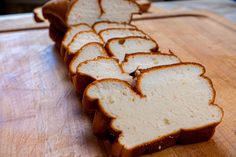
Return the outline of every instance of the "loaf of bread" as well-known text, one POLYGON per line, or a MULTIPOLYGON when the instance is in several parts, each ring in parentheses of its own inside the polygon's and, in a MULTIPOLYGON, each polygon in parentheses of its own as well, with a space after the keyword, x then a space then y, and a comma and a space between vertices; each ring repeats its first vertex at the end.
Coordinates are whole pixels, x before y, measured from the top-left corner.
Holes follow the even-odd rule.
MULTIPOLYGON (((135 91, 127 82, 115 79, 105 79, 93 82, 86 89, 83 102, 93 102, 94 109, 107 119, 108 128, 99 128, 99 130, 105 130, 115 135, 116 139, 112 145, 112 155, 119 157, 131 157, 162 150, 178 143, 183 144, 201 142, 210 139, 214 133, 216 126, 222 121, 223 112, 221 108, 214 104, 215 92, 210 79, 204 76, 205 70, 203 66, 195 63, 179 63, 179 64, 157 67, 145 70, 138 76, 135 91)), ((97 127, 104 127, 104 125, 94 124, 97 127)), ((99 119, 97 116, 95 119, 99 119)))
MULTIPOLYGON (((111 152, 114 157, 132 157, 155 152, 177 144, 184 144, 200 142, 210 139, 214 133, 216 126, 221 122, 223 115, 223 111, 219 106, 214 103, 215 93, 211 80, 205 76, 205 69, 202 65, 195 63, 183 63, 175 54, 165 54, 160 52, 158 44, 149 36, 135 26, 130 24, 133 14, 141 12, 136 0, 51 0, 42 7, 35 10, 35 20, 40 22, 46 19, 50 22, 49 32, 50 36, 60 51, 61 55, 69 67, 70 77, 79 94, 83 96, 82 101, 82 105, 85 111, 93 116, 93 131, 96 136, 102 139, 107 138, 112 143, 111 152), (112 135, 113 139, 109 139, 112 135), (42 12, 43 16, 39 13, 42 12)), ((142 11, 147 11, 150 3, 148 3, 142 11)))
POLYGON ((157 54, 158 50, 158 46, 157 43, 153 40, 152 40, 145 37, 132 36, 134 37, 118 38, 110 39, 106 44, 105 46, 108 53, 112 56, 116 58, 121 62, 123 61, 126 54, 130 54, 140 52, 145 53, 156 52, 157 54))

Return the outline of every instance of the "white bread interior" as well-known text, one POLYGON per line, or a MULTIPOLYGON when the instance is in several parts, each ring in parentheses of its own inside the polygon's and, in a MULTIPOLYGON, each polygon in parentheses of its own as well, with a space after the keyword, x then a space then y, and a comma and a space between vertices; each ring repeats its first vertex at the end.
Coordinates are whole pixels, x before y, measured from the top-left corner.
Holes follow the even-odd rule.
POLYGON ((81 23, 85 23, 91 25, 93 24, 99 19, 102 12, 100 5, 98 0, 75 0, 71 2, 71 5, 69 9, 68 10, 67 17, 66 21, 67 25, 75 25, 81 23))
POLYGON ((68 26, 75 25, 79 23, 85 23, 91 25, 98 21, 108 21, 121 22, 128 23, 130 22, 132 18, 132 14, 137 13, 139 13, 139 6, 134 1, 124 0, 101 0, 103 1, 95 0, 89 0, 91 1, 85 0, 76 0, 72 1, 67 13, 67 17, 66 22, 68 26))
POLYGON ((117 28, 109 28, 111 29, 107 29, 100 32, 99 35, 103 40, 105 43, 109 41, 108 40, 115 38, 122 38, 136 36, 143 37, 147 37, 147 35, 143 32, 139 30, 135 29, 118 28, 117 28))
POLYGON ((169 54, 165 54, 149 53, 136 53, 134 54, 126 55, 125 59, 121 64, 123 70, 127 73, 132 73, 136 71, 136 70, 147 69, 153 67, 165 65, 169 65, 179 63, 181 62, 179 58, 177 56, 169 54))
POLYGON ((80 32, 76 34, 73 38, 73 39, 70 43, 67 48, 67 53, 70 54, 74 54, 79 50, 85 45, 92 42, 97 42, 103 44, 103 42, 101 38, 93 31, 82 31, 84 32, 80 32))
MULTIPOLYGON (((126 82, 120 80, 108 79, 97 81, 88 86, 85 92, 86 96, 92 100, 99 100, 98 107, 99 111, 101 112, 109 118, 112 118, 110 125, 113 130, 120 133, 117 140, 118 145, 122 146, 123 150, 130 151, 141 146, 148 146, 154 141, 161 141, 163 137, 179 134, 181 130, 189 130, 193 131, 205 127, 215 126, 221 122, 223 113, 221 108, 214 104, 215 93, 211 81, 203 75, 205 70, 201 65, 193 63, 184 63, 154 68, 143 71, 138 77, 136 87, 138 93, 133 90, 126 82)), ((119 154, 119 156, 123 156, 125 154, 119 154)), ((118 151, 119 149, 114 150, 118 151)))
POLYGON ((125 23, 112 22, 108 21, 100 21, 102 22, 97 22, 93 25, 93 29, 98 33, 99 33, 104 30, 106 29, 115 28, 124 28, 137 29, 137 27, 133 25, 125 23))
POLYGON ((67 49, 66 48, 70 42, 71 42, 74 36, 78 33, 84 31, 91 31, 93 30, 89 25, 85 24, 78 24, 80 25, 73 26, 69 28, 64 37, 62 43, 61 51, 61 55, 62 55, 66 52, 63 52, 67 49))
POLYGON ((138 5, 135 1, 129 0, 101 0, 101 5, 103 12, 101 18, 104 22, 105 20, 109 21, 112 21, 124 23, 130 23, 132 18, 132 15, 136 13, 140 13, 140 9, 138 5))
POLYGON ((98 80, 108 78, 115 78, 119 79, 124 80, 130 83, 132 82, 132 77, 128 74, 123 72, 117 60, 113 58, 105 57, 98 57, 97 59, 91 60, 86 61, 80 64, 79 65, 77 68, 77 74, 81 75, 81 74, 89 76, 95 80, 98 80))
POLYGON ((102 44, 98 43, 89 43, 87 44, 80 49, 75 55, 70 63, 69 68, 70 72, 72 75, 76 74, 76 70, 78 65, 83 62, 85 61, 94 59, 100 56, 108 56, 105 49, 104 48, 102 44))
POLYGON ((144 37, 139 37, 135 36, 137 37, 118 38, 110 39, 106 44, 106 48, 109 54, 114 57, 118 59, 121 63, 124 59, 126 54, 130 54, 140 52, 144 53, 157 52, 158 50, 158 46, 156 42, 150 39, 148 39, 144 37))

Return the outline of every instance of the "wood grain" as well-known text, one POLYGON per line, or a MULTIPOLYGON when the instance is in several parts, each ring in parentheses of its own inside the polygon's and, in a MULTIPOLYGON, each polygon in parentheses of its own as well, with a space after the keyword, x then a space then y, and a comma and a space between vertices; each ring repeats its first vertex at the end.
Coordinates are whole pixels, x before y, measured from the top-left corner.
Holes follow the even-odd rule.
MULTIPOLYGON (((23 31, 22 30, 11 32, 9 31, 0 33, 0 133, 0 157, 43 157, 75 157, 79 156, 84 157, 93 157, 106 156, 105 150, 98 140, 93 135, 91 129, 91 121, 83 112, 79 99, 68 77, 68 71, 64 64, 55 51, 54 46, 48 36, 48 29, 42 29, 38 30, 31 29, 23 31)), ((169 13, 157 15, 151 14, 147 15, 150 18, 142 19, 141 21, 140 17, 133 23, 150 35, 159 43, 161 50, 166 51, 170 49, 184 61, 191 61, 203 64, 207 70, 207 75, 213 80, 214 86, 217 92, 216 103, 223 107, 225 113, 223 121, 217 128, 215 135, 210 141, 202 143, 182 146, 176 146, 148 156, 157 157, 161 156, 174 157, 187 157, 191 156, 202 157, 232 157, 236 155, 236 65, 236 27, 217 16, 202 13, 201 16, 190 15, 184 16, 169 13)), ((30 19, 24 18, 21 22, 20 28, 24 28, 26 23, 31 28, 38 27, 30 23, 30 19)), ((6 30, 6 26, 1 26, 0 31, 2 27, 6 30)), ((5 23, 3 18, 1 23, 5 23)))

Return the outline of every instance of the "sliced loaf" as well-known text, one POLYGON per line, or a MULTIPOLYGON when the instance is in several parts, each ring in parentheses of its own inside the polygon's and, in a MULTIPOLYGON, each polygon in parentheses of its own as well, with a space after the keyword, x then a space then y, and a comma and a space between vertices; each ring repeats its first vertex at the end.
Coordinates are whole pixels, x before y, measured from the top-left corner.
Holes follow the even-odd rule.
POLYGON ((72 59, 74 56, 76 52, 77 52, 85 45, 92 42, 97 42, 103 44, 103 42, 101 38, 93 31, 82 31, 84 32, 80 32, 76 34, 73 38, 73 39, 67 47, 64 60, 65 60, 65 62, 69 64, 72 59))
POLYGON ((73 26, 69 28, 64 37, 62 41, 61 52, 60 52, 63 57, 64 57, 66 49, 69 44, 72 40, 75 35, 80 32, 85 31, 92 31, 92 29, 89 25, 85 24, 78 24, 80 25, 73 26))
MULTIPOLYGON (((204 76, 205 70, 203 66, 195 63, 183 63, 173 65, 157 67, 142 71, 137 80, 135 91, 127 82, 115 79, 105 79, 94 82, 87 87, 84 94, 84 99, 94 103, 94 108, 106 118, 109 128, 100 128, 114 134, 116 138, 112 144, 112 154, 117 157, 128 157, 137 156, 158 151, 179 143, 186 144, 204 141, 210 139, 214 133, 216 126, 221 122, 223 115, 223 110, 218 106, 214 104, 215 91, 210 80, 204 76)), ((105 127, 97 124, 96 126, 105 127)))
POLYGON ((111 39, 105 44, 106 49, 110 55, 116 58, 121 62, 123 61, 126 54, 130 54, 140 52, 147 53, 154 52, 158 52, 158 46, 156 42, 154 40, 148 39, 145 37, 141 37, 135 36, 135 37, 117 38, 111 39))
POLYGON ((78 92, 78 93, 82 94, 85 88, 91 83, 96 80, 98 80, 106 78, 115 78, 127 81, 127 82, 131 83, 133 80, 131 76, 128 75, 130 74, 124 73, 117 60, 113 58, 105 57, 99 57, 93 60, 90 60, 83 62, 77 66, 77 71, 75 85, 78 92))
POLYGON ((125 72, 130 74, 138 70, 148 69, 149 68, 158 66, 167 65, 179 63, 181 62, 179 58, 176 56, 172 54, 164 54, 158 53, 160 54, 152 53, 133 53, 135 54, 130 54, 126 55, 125 59, 121 64, 122 68, 125 72))

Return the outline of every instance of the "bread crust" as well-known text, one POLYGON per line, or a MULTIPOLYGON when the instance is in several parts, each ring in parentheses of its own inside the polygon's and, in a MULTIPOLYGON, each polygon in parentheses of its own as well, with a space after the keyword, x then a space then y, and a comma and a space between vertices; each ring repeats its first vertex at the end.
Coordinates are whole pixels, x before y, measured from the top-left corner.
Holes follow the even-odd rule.
MULTIPOLYGON (((142 36, 145 38, 150 39, 154 41, 152 38, 141 30, 137 29, 129 28, 108 28, 110 29, 106 29, 99 32, 98 34, 104 42, 105 44, 109 42, 109 40, 116 39, 114 38, 110 39, 107 41, 105 43, 105 41, 102 36, 101 34, 105 32, 105 31, 114 30, 126 30, 135 31, 139 31, 145 35, 146 36, 142 36)), ((128 36, 126 37, 123 38, 134 37, 138 37, 136 36, 128 36)))
POLYGON ((58 30, 54 25, 50 24, 49 29, 49 35, 51 39, 55 42, 55 45, 58 50, 59 53, 60 51, 59 52, 61 45, 61 44, 63 37, 63 33, 58 30))
POLYGON ((37 23, 41 23, 46 21, 46 20, 43 16, 42 11, 42 7, 38 7, 33 10, 34 19, 37 23))
MULTIPOLYGON (((76 39, 75 38, 80 34, 85 33, 92 32, 96 34, 96 31, 95 33, 92 29, 91 31, 83 31, 76 34, 70 43, 67 47, 65 53, 64 60, 67 65, 69 65, 71 61, 75 55, 77 53, 69 53, 71 52, 69 48, 70 48, 71 43, 73 43, 76 39)), ((98 37, 102 40, 100 41, 103 41, 100 36, 98 37)), ((80 50, 82 48, 81 46, 80 50)))
MULTIPOLYGON (((129 37, 121 38, 117 38, 109 39, 105 45, 105 48, 107 52, 108 52, 110 56, 115 56, 112 52, 111 48, 110 47, 110 43, 114 41, 115 40, 121 40, 118 42, 122 42, 120 43, 122 44, 126 41, 124 40, 136 38, 142 39, 146 39, 154 42, 156 45, 152 48, 150 50, 151 53, 159 53, 159 46, 156 41, 155 41, 152 39, 144 37, 136 36, 131 36, 129 37)), ((138 53, 142 54, 142 52, 140 52, 138 53)), ((133 54, 137 54, 137 52, 135 53, 133 54)), ((128 55, 130 54, 125 54, 128 55)))
POLYGON ((70 0, 51 0, 44 5, 42 9, 44 17, 49 20, 49 22, 55 25, 57 25, 58 28, 65 33, 66 32, 68 27, 66 23, 65 24, 66 13, 70 4, 70 0))
MULTIPOLYGON (((67 46, 63 44, 63 40, 64 42, 65 40, 72 28, 73 27, 69 27, 69 28, 65 34, 62 41, 62 45, 61 48, 60 53, 63 58, 65 57, 65 54, 67 46)), ((82 23, 75 26, 86 25, 89 27, 90 27, 88 24, 82 23)))
MULTIPOLYGON (((101 23, 105 23, 103 22, 110 24, 120 24, 129 25, 133 27, 135 27, 133 28, 138 30, 137 26, 133 25, 132 24, 123 22, 123 23, 116 22, 106 21, 97 21, 99 22, 95 22, 92 27, 94 30, 96 32, 95 27, 101 23)), ((102 31, 104 31, 102 30, 96 33, 99 33, 98 34, 102 31)))
MULTIPOLYGON (((69 65, 69 70, 70 76, 73 76, 77 74, 73 72, 72 68, 73 68, 72 64, 73 60, 77 60, 75 59, 80 55, 82 50, 87 47, 87 46, 96 44, 97 45, 101 45, 99 46, 103 47, 103 44, 95 42, 90 42, 92 43, 89 43, 83 46, 80 50, 76 52, 74 56, 69 65)), ((105 56, 106 54, 107 56, 108 58, 108 55, 106 51, 105 52, 105 48, 103 52, 105 56)))
MULTIPOLYGON (((142 144, 130 149, 128 149, 121 145, 118 140, 112 143, 112 155, 119 157, 128 157, 137 156, 154 152, 159 151, 176 144, 183 144, 196 143, 208 140, 213 136, 216 127, 222 120, 224 112, 222 108, 216 105, 220 110, 222 114, 221 120, 219 122, 210 124, 202 127, 190 129, 182 129, 176 132, 174 132, 164 137, 142 144)), ((198 66, 202 68, 202 73, 200 76, 207 80, 212 91, 213 96, 211 101, 209 101, 209 105, 214 105, 215 97, 215 91, 212 83, 210 79, 204 76, 205 72, 205 68, 201 64, 191 63, 180 63, 176 64, 150 68, 145 70, 142 70, 140 74, 137 79, 136 89, 131 88, 127 82, 121 80, 113 79, 105 79, 96 81, 92 83, 86 88, 84 93, 83 102, 85 107, 87 104, 95 110, 101 112, 106 118, 111 119, 107 123, 114 133, 120 131, 112 127, 112 122, 115 118, 106 113, 102 106, 98 100, 93 98, 88 95, 86 95, 87 91, 91 87, 95 85, 100 82, 115 81, 121 83, 126 86, 132 89, 134 93, 135 93, 141 97, 143 96, 140 86, 140 82, 145 74, 152 71, 163 69, 171 67, 176 67, 186 65, 193 65, 198 66)), ((95 128, 100 131, 104 130, 107 131, 107 129, 101 128, 95 128)), ((94 124, 94 126, 100 126, 95 124, 94 124)), ((118 139, 119 135, 115 137, 118 139)), ((102 125, 103 127, 106 126, 107 125, 102 125)))
MULTIPOLYGON (((97 79, 89 75, 85 74, 82 72, 78 71, 78 68, 83 65, 86 64, 91 61, 95 61, 100 59, 109 60, 111 59, 114 60, 117 65, 120 69, 121 73, 125 73, 121 67, 117 59, 108 57, 98 57, 98 58, 90 60, 83 62, 82 63, 78 65, 76 75, 76 87, 77 91, 79 94, 83 94, 85 89, 86 89, 87 86, 96 80, 97 80, 97 79)), ((85 107, 85 110, 89 112, 90 109, 85 107)), ((93 112, 92 110, 91 112, 93 112)))

